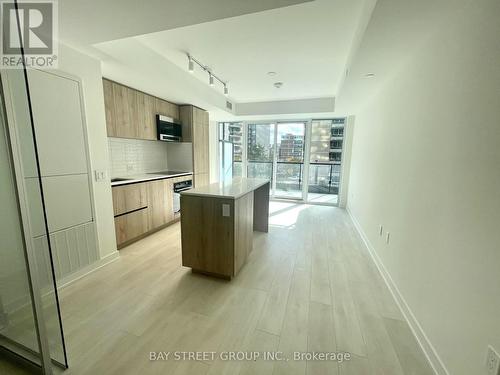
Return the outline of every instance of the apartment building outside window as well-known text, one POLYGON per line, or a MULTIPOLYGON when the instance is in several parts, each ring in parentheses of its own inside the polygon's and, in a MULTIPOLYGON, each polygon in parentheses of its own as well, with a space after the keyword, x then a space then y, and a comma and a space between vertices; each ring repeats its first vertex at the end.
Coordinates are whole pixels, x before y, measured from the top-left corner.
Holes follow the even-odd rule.
POLYGON ((345 118, 333 119, 287 122, 278 121, 249 123, 244 122, 232 123, 220 123, 220 137, 221 145, 230 144, 222 152, 226 157, 221 157, 221 169, 230 167, 232 176, 244 176, 254 178, 265 178, 271 181, 271 194, 276 198, 296 199, 316 203, 337 205, 341 179, 341 167, 344 143, 344 134, 345 118), (232 155, 232 159, 226 156, 232 155))

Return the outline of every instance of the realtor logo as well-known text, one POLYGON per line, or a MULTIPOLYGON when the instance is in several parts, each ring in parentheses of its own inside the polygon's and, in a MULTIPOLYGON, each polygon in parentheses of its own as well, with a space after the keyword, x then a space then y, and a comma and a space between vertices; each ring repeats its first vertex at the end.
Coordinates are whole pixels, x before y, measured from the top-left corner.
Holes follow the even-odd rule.
POLYGON ((38 0, 19 0, 15 1, 11 0, 5 1, 0 1, 1 7, 1 50, 2 54, 1 58, 2 67, 7 68, 22 68, 24 62, 27 67, 50 68, 56 68, 57 62, 57 2, 49 0, 40 1, 38 0), (22 54, 21 47, 23 47, 24 59, 22 54))

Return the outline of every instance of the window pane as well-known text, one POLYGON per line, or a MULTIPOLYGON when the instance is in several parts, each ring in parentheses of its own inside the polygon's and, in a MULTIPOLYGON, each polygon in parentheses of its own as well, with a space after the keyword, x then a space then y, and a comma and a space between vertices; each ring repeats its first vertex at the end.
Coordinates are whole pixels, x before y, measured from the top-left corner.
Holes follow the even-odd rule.
POLYGON ((265 178, 270 180, 271 181, 272 180, 273 168, 272 162, 260 162, 248 161, 247 172, 247 176, 250 178, 265 178))
POLYGON ((304 156, 304 149, 305 127, 305 123, 280 123, 278 126, 278 162, 297 162, 302 163, 304 156))
POLYGON ((248 124, 247 151, 247 155, 248 161, 267 161, 271 162, 273 159, 274 133, 275 124, 248 124))
POLYGON ((311 138, 309 178, 308 185, 308 201, 337 204, 338 197, 340 178, 340 169, 342 157, 342 151, 345 119, 341 118, 340 119, 324 120, 318 120, 312 121, 311 138))

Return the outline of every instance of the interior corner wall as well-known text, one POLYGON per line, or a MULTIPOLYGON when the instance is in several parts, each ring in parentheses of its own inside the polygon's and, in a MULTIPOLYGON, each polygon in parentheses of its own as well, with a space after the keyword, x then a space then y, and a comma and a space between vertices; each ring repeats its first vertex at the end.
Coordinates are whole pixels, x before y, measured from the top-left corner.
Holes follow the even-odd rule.
MULTIPOLYGON (((450 375, 485 374, 485 358, 488 343, 500 351, 500 52, 500 3, 496 0, 478 0, 471 3, 454 17, 439 20, 434 32, 417 50, 412 51, 409 43, 396 52, 405 57, 405 63, 384 75, 376 75, 373 94, 353 111, 356 118, 350 175, 348 208, 393 281, 450 375), (379 223, 391 234, 390 244, 386 244, 384 236, 379 236, 379 223)), ((450 14, 456 11, 455 2, 449 2, 450 14)), ((379 0, 378 5, 392 0, 379 0)))
MULTIPOLYGON (((75 76, 82 80, 82 84, 86 117, 92 173, 97 170, 106 171, 109 178, 109 165, 108 143, 105 119, 101 66, 101 62, 61 43, 59 47, 59 62, 58 70, 75 76)), ((101 259, 117 251, 115 235, 110 179, 98 182, 94 181, 94 188, 93 195, 95 202, 95 216, 100 254, 101 259)))

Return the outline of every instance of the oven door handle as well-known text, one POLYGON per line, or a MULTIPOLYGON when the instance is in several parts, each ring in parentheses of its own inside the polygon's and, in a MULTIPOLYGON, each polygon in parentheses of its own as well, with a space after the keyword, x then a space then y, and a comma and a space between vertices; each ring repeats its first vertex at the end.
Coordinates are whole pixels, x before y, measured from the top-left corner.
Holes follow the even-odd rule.
POLYGON ((192 187, 186 187, 184 188, 174 189, 174 193, 180 193, 180 192, 192 189, 192 187))

